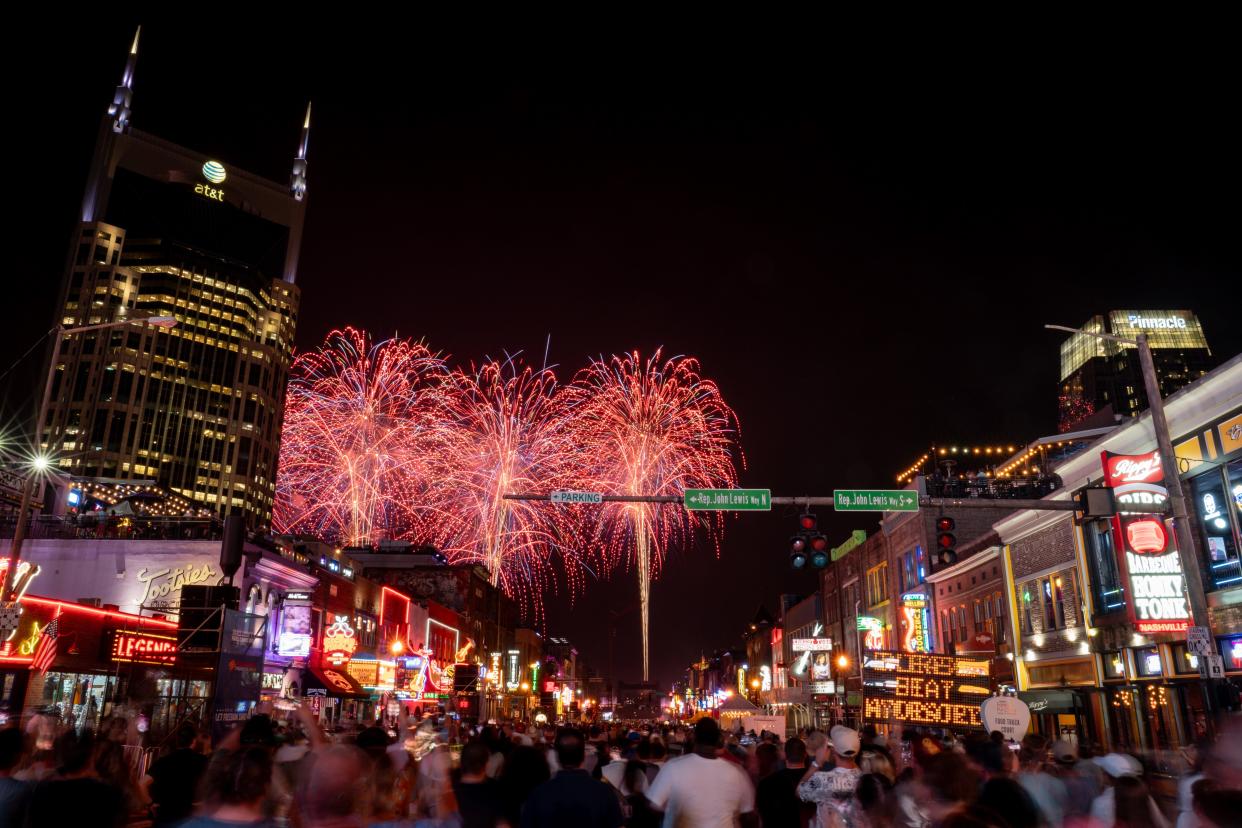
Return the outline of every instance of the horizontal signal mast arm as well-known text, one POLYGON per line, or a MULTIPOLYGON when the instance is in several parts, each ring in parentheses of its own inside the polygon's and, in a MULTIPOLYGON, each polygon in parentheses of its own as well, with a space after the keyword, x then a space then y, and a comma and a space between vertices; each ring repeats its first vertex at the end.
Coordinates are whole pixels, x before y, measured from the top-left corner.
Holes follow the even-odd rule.
MULTIPOLYGON (((1049 511, 1078 511, 1081 507, 1069 500, 960 498, 936 498, 923 496, 918 498, 920 507, 953 509, 966 508, 976 508, 1049 511)), ((662 503, 682 503, 684 498, 674 495, 602 495, 602 502, 662 503)), ((833 496, 773 496, 770 501, 774 505, 813 506, 830 506, 834 504, 833 496)), ((550 501, 550 493, 510 493, 503 495, 503 499, 529 501, 550 501)), ((1128 505, 1124 511, 1136 514, 1168 514, 1167 507, 1128 505)))

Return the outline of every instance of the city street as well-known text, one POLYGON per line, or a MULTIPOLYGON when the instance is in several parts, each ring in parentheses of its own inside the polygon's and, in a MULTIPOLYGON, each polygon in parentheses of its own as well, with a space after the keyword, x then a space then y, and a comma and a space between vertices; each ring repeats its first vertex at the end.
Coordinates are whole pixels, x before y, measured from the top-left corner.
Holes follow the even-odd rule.
POLYGON ((52 42, 21 42, 10 108, 39 132, 12 167, 7 189, 24 214, 0 347, 0 816, 0 825, 229 826, 789 826, 793 828, 1223 828, 1242 809, 1242 386, 1237 129, 1221 102, 1237 96, 1206 45, 1195 65, 1049 41, 1029 55, 1015 41, 959 74, 942 43, 926 59, 887 41, 855 62, 822 42, 803 50, 798 23, 768 43, 756 28, 727 60, 707 57, 705 32, 670 49, 645 36, 616 51, 593 30, 581 55, 563 39, 363 20, 256 22, 213 11, 195 26, 128 13, 61 24, 52 42))

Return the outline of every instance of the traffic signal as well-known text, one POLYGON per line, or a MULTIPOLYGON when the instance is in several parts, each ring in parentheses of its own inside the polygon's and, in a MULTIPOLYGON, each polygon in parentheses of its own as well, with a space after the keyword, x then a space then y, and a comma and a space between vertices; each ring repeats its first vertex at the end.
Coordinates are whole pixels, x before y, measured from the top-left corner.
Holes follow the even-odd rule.
POLYGON ((956 548, 957 540, 955 533, 955 522, 953 518, 941 515, 936 521, 936 560, 943 566, 948 566, 957 562, 956 548))
POLYGON ((827 538, 817 529, 817 517, 808 511, 799 515, 799 532, 790 539, 790 558, 791 566, 796 569, 806 568, 808 561, 813 569, 824 569, 830 561, 829 548, 827 538))
POLYGON ((797 569, 801 569, 807 564, 807 546, 806 539, 801 535, 795 535, 790 541, 790 561, 793 568, 797 569))
POLYGON ((810 561, 813 567, 819 569, 826 567, 829 561, 829 555, 827 541, 826 537, 822 535, 816 535, 811 538, 810 546, 811 548, 811 554, 810 561))

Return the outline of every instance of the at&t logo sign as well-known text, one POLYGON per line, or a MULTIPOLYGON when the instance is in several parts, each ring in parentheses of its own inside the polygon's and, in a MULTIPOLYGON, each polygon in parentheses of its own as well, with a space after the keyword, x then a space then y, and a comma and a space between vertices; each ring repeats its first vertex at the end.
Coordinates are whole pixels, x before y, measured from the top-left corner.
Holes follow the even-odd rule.
POLYGON ((223 183, 227 177, 227 173, 224 167, 218 162, 209 160, 203 164, 201 170, 203 177, 210 183, 196 183, 195 188, 196 193, 212 199, 223 202, 225 191, 219 187, 213 186, 223 183))

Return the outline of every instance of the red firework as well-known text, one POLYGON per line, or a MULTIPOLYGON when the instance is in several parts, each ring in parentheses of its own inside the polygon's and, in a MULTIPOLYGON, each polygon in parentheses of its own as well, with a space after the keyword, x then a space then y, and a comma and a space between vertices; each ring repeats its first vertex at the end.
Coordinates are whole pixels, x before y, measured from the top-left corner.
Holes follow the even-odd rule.
POLYGON ((537 616, 542 616, 540 594, 556 588, 561 573, 572 589, 582 582, 583 568, 577 553, 582 536, 582 507, 560 507, 544 502, 508 500, 504 494, 575 487, 579 455, 568 426, 570 395, 559 386, 552 370, 536 371, 511 360, 488 362, 472 373, 454 373, 447 417, 442 422, 444 447, 431 462, 430 469, 440 506, 433 520, 435 541, 454 562, 478 563, 488 569, 493 581, 537 616))
POLYGON ((372 344, 368 334, 348 328, 331 332, 320 348, 300 355, 292 365, 286 400, 273 524, 277 532, 303 533, 346 545, 370 544, 386 538, 407 538, 417 534, 420 510, 435 501, 426 473, 427 458, 436 452, 442 432, 427 425, 436 422, 443 408, 445 364, 420 343, 394 339, 372 344))
MULTIPOLYGON (((608 495, 682 495, 687 488, 735 488, 738 479, 735 457, 741 458, 737 440, 738 421, 714 382, 702 378, 697 359, 682 357, 663 361, 659 350, 645 362, 637 352, 596 360, 577 376, 572 387, 576 396, 573 419, 574 443, 594 482, 608 495)), ((605 569, 635 566, 639 578, 642 625, 644 681, 648 674, 649 589, 671 548, 689 545, 696 530, 703 529, 718 543, 723 520, 719 513, 691 512, 679 504, 607 503, 594 530, 605 569)))

